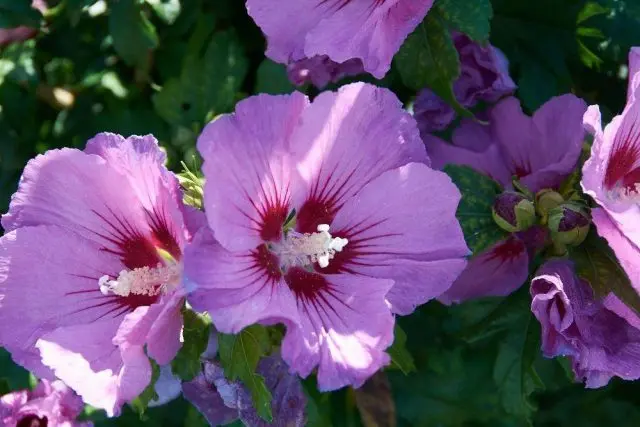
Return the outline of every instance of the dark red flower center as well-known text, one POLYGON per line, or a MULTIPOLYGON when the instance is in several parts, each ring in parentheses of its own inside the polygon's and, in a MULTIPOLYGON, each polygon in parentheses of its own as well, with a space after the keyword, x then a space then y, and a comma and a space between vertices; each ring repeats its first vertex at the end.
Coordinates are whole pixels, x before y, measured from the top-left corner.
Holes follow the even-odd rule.
POLYGON ((525 250, 525 246, 523 242, 519 239, 512 236, 505 240, 501 243, 494 247, 489 256, 494 259, 498 259, 503 262, 507 262, 511 260, 519 257, 525 250))
POLYGON ((360 2, 367 1, 370 3, 372 8, 378 7, 384 4, 387 0, 319 0, 319 5, 327 5, 331 7, 336 11, 340 10, 352 3, 356 2, 360 2))
MULTIPOLYGON (((167 215, 163 212, 157 209, 151 212, 147 211, 149 230, 144 232, 138 229, 127 219, 107 207, 108 213, 94 212, 102 221, 105 226, 102 231, 90 230, 103 240, 104 244, 100 250, 117 256, 121 261, 124 267, 130 271, 146 268, 155 269, 159 264, 164 265, 165 261, 159 250, 166 252, 177 262, 181 260, 182 254, 177 236, 173 236, 167 215)), ((87 288, 72 292, 67 295, 81 295, 86 298, 79 302, 80 307, 71 314, 78 313, 89 310, 96 311, 96 320, 101 319, 109 315, 116 317, 134 310, 138 307, 151 305, 158 300, 159 295, 140 294, 133 292, 125 296, 112 294, 102 295, 98 285, 101 278, 107 276, 115 281, 119 276, 121 271, 101 271, 90 274, 76 276, 88 279, 90 284, 87 288)), ((159 283, 158 288, 163 284, 159 283)))
POLYGON ((40 417, 36 415, 31 414, 21 418, 16 425, 16 427, 48 427, 48 419, 46 416, 40 417))
POLYGON ((622 194, 617 194, 617 196, 621 195, 636 194, 640 192, 638 187, 640 184, 640 123, 636 119, 630 126, 626 122, 632 117, 626 116, 623 121, 618 132, 615 137, 605 172, 604 185, 607 190, 617 190, 622 194))

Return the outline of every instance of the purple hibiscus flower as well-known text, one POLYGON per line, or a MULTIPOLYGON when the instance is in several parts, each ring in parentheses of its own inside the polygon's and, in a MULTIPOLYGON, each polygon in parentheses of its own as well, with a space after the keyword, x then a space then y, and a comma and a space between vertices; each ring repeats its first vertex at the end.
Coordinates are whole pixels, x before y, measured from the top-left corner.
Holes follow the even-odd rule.
POLYGON ((578 379, 586 381, 586 387, 595 388, 605 386, 614 375, 627 380, 634 380, 640 378, 640 318, 611 293, 604 301, 596 301, 593 296, 593 292, 588 283, 575 275, 571 262, 563 260, 554 260, 546 262, 537 273, 531 284, 532 312, 542 325, 542 349, 545 357, 568 356, 572 362, 574 373, 578 379))
POLYGON ((85 151, 73 149, 52 150, 29 161, 2 225, 7 233, 0 240, 0 344, 10 351, 14 360, 42 377, 57 376, 76 391, 88 404, 105 409, 109 415, 117 414, 123 402, 132 400, 147 386, 151 378, 151 369, 147 354, 162 365, 170 362, 180 347, 181 309, 184 299, 181 287, 182 251, 190 236, 184 220, 196 220, 192 211, 186 217, 177 180, 164 166, 165 156, 152 136, 124 138, 113 134, 100 134, 88 142, 85 151))
POLYGON ((582 188, 602 207, 592 210, 593 220, 600 235, 607 239, 630 278, 635 289, 640 293, 640 214, 640 129, 640 46, 631 50, 629 57, 629 86, 626 106, 622 114, 615 117, 603 130, 601 124, 600 111, 597 105, 590 106, 584 117, 585 127, 594 137, 590 158, 583 167, 582 188))
POLYGON ((185 398, 191 402, 207 419, 211 425, 223 425, 239 418, 246 425, 254 427, 302 427, 305 421, 304 412, 306 404, 306 398, 303 392, 301 383, 297 377, 288 373, 286 365, 279 356, 269 356, 259 361, 257 372, 265 378, 265 384, 272 394, 271 406, 273 418, 273 423, 268 423, 259 417, 254 407, 250 393, 241 383, 228 381, 225 377, 222 368, 214 361, 203 361, 203 372, 192 381, 183 384, 183 391, 185 398))
POLYGON ((284 96, 255 96, 238 104, 234 115, 226 115, 207 125, 197 144, 204 159, 206 213, 212 231, 200 231, 187 251, 185 274, 198 285, 189 300, 193 307, 209 312, 218 330, 232 334, 251 324, 283 322, 287 327, 281 354, 293 371, 305 377, 317 366, 319 388, 329 390, 348 385, 359 386, 390 359, 384 351, 393 341, 393 313, 408 314, 418 305, 445 292, 463 268, 468 250, 455 214, 461 195, 446 175, 431 169, 414 121, 391 92, 365 84, 354 84, 318 96, 312 103, 301 93, 284 96))
POLYGON ((339 64, 356 59, 361 61, 364 70, 381 79, 389 69, 393 57, 407 37, 423 19, 433 4, 433 0, 288 0, 276 3, 271 0, 246 0, 248 12, 266 35, 268 44, 266 55, 274 61, 286 64, 318 56, 326 56, 332 61, 339 64))
MULTIPOLYGON (((580 154, 584 133, 581 123, 586 106, 582 100, 572 95, 563 95, 546 102, 531 118, 524 114, 517 99, 510 97, 496 104, 489 112, 489 127, 466 119, 454 133, 451 144, 429 134, 424 138, 433 166, 439 169, 448 164, 467 165, 491 177, 507 188, 511 187, 512 177, 516 176, 533 193, 546 188, 556 189, 575 167, 580 154)), ((525 232, 514 234, 471 259, 467 268, 450 288, 439 300, 448 304, 484 296, 506 296, 523 284, 527 277, 530 254, 544 242, 545 232, 537 226, 525 232)))
POLYGON ((90 427, 94 425, 90 422, 79 422, 75 419, 80 415, 84 407, 82 400, 68 387, 60 381, 50 382, 42 379, 33 391, 27 390, 16 391, 0 397, 0 422, 1 426, 30 427, 90 427))
POLYGON ((289 78, 293 84, 300 86, 310 82, 318 88, 323 88, 329 83, 338 81, 347 76, 353 76, 364 72, 360 59, 352 59, 340 64, 330 60, 326 55, 303 59, 290 63, 287 68, 289 78))
MULTIPOLYGON (((515 91, 516 85, 510 77, 508 61, 500 50, 490 45, 483 46, 475 42, 462 33, 453 32, 452 37, 460 58, 461 70, 460 75, 453 84, 453 91, 458 102, 465 107, 469 108, 474 106, 481 101, 494 103, 504 96, 511 94, 515 91)), ((455 119, 456 114, 452 107, 445 102, 430 89, 424 89, 418 94, 414 106, 414 114, 420 130, 423 135, 436 131, 444 130, 455 119)))

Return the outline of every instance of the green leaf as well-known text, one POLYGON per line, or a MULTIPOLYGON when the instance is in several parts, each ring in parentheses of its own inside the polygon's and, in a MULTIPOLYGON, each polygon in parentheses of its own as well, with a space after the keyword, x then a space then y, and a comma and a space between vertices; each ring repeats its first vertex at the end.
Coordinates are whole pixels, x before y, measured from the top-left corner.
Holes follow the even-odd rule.
MULTIPOLYGON (((12 361, 11 354, 1 347, 0 348, 0 378, 10 390, 26 389, 30 387, 30 373, 12 361)), ((4 393, 0 393, 1 396, 4 393)))
POLYGON ((187 415, 184 422, 184 427, 206 427, 210 426, 209 422, 206 419, 195 407, 190 405, 187 410, 187 415))
POLYGON ((460 73, 460 64, 457 51, 452 41, 450 31, 437 10, 432 10, 425 19, 407 39, 396 56, 395 62, 404 84, 415 91, 428 87, 449 104, 461 115, 471 117, 472 113, 459 104, 455 97, 453 90, 453 83, 458 77, 460 73))
POLYGON ((113 46, 120 57, 128 64, 132 66, 141 66, 147 62, 149 53, 157 47, 159 42, 155 27, 142 13, 139 6, 135 0, 118 0, 110 2, 111 9, 109 16, 109 30, 113 40, 113 46))
POLYGON ((182 311, 184 325, 183 330, 183 335, 184 341, 181 348, 174 359, 171 363, 173 373, 179 377, 184 381, 191 381, 201 370, 201 365, 200 356, 206 350, 211 329, 211 321, 208 315, 198 313, 185 307, 182 311))
POLYGON ((272 396, 265 384, 263 377, 255 373, 259 361, 262 356, 267 355, 271 347, 269 336, 267 329, 259 325, 253 325, 244 329, 237 335, 219 334, 218 339, 220 361, 228 380, 241 380, 251 393, 254 405, 260 417, 270 422, 273 420, 271 406, 272 396))
POLYGON ((34 62, 34 58, 36 53, 35 45, 35 40, 29 40, 22 43, 15 43, 8 46, 0 53, 0 85, 6 79, 19 83, 37 83, 38 77, 34 62))
POLYGON ((180 14, 181 10, 181 5, 180 0, 145 0, 153 8, 155 12, 162 20, 168 24, 173 24, 176 20, 180 14))
POLYGON ((4 378, 1 378, 0 381, 0 396, 2 396, 11 392, 12 390, 8 380, 4 378))
POLYGON ((490 21, 493 15, 493 12, 490 0, 440 0, 436 2, 435 7, 447 23, 455 29, 466 34, 475 41, 483 43, 488 41, 490 30, 490 21))
POLYGON ((154 107, 158 114, 169 123, 175 126, 183 126, 190 129, 199 128, 214 115, 226 112, 232 109, 237 99, 237 93, 240 89, 248 70, 248 61, 243 51, 242 46, 235 33, 231 31, 215 33, 203 55, 198 52, 201 46, 203 34, 196 31, 190 43, 190 51, 185 59, 180 77, 169 80, 153 98, 154 107))
POLYGON ((288 94, 295 90, 295 88, 288 78, 287 71, 285 66, 274 62, 269 59, 265 59, 259 66, 257 71, 255 92, 259 93, 278 94, 288 94))
POLYGON ((531 111, 535 111, 547 101, 558 93, 559 90, 554 73, 536 61, 528 61, 523 61, 523 65, 518 83, 518 94, 524 106, 531 111))
POLYGON ((303 380, 303 390, 307 399, 307 404, 305 412, 307 418, 306 423, 306 427, 331 427, 331 402, 329 393, 322 393, 318 391, 317 384, 314 378, 310 376, 305 380, 303 380))
POLYGON ((587 281, 593 290, 596 298, 603 298, 612 292, 629 307, 640 313, 640 297, 633 287, 627 275, 619 263, 613 251, 608 244, 606 240, 598 235, 593 227, 583 243, 577 247, 569 249, 570 258, 574 261, 577 275, 587 281))
POLYGON ((391 347, 386 351, 391 356, 392 366, 398 369, 406 375, 417 370, 416 369, 413 358, 406 347, 407 336, 400 326, 396 323, 394 330, 394 341, 391 347))
POLYGON ((31 7, 31 1, 21 0, 0 0, 0 29, 9 28, 13 28, 18 26, 39 27, 41 17, 41 13, 37 10, 31 7))
POLYGON ((500 393, 502 404, 506 412, 528 420, 532 415, 535 408, 530 399, 531 394, 537 389, 541 389, 543 385, 534 368, 534 363, 540 347, 540 326, 529 311, 523 311, 519 321, 513 323, 510 333, 500 341, 496 361, 494 367, 493 376, 500 393))
POLYGON ((492 217, 492 207, 496 198, 501 192, 501 187, 497 182, 467 166, 447 165, 443 170, 448 174, 459 189, 462 196, 456 215, 462 227, 467 244, 472 251, 474 255, 480 253, 500 240, 504 239, 507 235, 495 222, 492 217))
POLYGON ((66 0, 65 8, 66 10, 66 14, 71 22, 72 26, 76 26, 81 18, 83 10, 96 2, 93 0, 66 0))
POLYGON ((153 359, 149 358, 150 363, 152 368, 152 376, 151 381, 149 384, 141 394, 130 403, 135 412, 139 414, 141 418, 146 411, 150 402, 153 400, 158 398, 158 395, 155 389, 155 385, 160 375, 160 367, 153 359))

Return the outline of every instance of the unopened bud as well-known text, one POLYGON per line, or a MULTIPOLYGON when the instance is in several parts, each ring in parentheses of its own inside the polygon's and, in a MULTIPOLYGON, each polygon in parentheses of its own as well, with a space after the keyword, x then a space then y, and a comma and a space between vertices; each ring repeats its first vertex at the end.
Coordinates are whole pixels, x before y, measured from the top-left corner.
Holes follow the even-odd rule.
POLYGON ((535 208, 533 203, 523 195, 515 192, 506 192, 497 197, 493 207, 492 212, 494 220, 503 230, 510 232, 516 232, 525 230, 529 228, 535 223, 536 219, 535 208))
POLYGON ((563 196, 557 192, 549 189, 543 189, 536 194, 536 210, 540 216, 545 217, 553 209, 561 205, 564 201, 563 196))
POLYGON ((579 204, 569 202, 561 205, 549 211, 549 215, 548 226, 551 232, 553 241, 559 244, 572 246, 576 246, 582 243, 587 236, 590 226, 591 221, 590 214, 587 208, 579 204))

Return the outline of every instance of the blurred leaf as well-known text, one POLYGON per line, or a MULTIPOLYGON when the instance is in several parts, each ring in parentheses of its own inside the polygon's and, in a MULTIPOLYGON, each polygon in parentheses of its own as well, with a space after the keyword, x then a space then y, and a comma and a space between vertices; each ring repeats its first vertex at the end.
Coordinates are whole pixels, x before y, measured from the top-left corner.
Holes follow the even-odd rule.
POLYGON ((234 32, 225 31, 214 34, 202 59, 198 54, 200 40, 192 40, 190 48, 192 52, 187 56, 179 79, 172 79, 165 83, 161 91, 152 98, 157 113, 169 123, 175 126, 183 126, 191 129, 195 126, 199 128, 214 114, 226 112, 233 108, 236 101, 236 97, 248 70, 248 63, 237 38, 234 32))
POLYGON ((473 318, 467 319, 458 334, 462 339, 470 343, 475 343, 495 338, 506 333, 515 325, 522 320, 522 314, 530 312, 530 299, 528 287, 523 287, 504 298, 495 298, 491 297, 468 302, 464 305, 453 308, 455 314, 459 316, 458 311, 463 310, 467 312, 475 306, 477 310, 473 314, 473 318))
POLYGON ((17 390, 29 388, 30 384, 29 385, 30 376, 29 372, 20 366, 14 363, 9 352, 0 347, 0 378, 10 390, 17 390))
POLYGON ((67 15, 71 22, 72 26, 76 26, 78 23, 81 17, 83 9, 95 3, 95 0, 66 0, 65 6, 67 15))
POLYGON ((437 10, 432 10, 425 19, 407 39, 395 57, 395 63, 405 85, 416 91, 429 87, 439 96, 453 107, 460 114, 464 116, 471 116, 471 113, 458 103, 453 92, 453 83, 458 77, 460 73, 460 65, 457 51, 452 41, 450 32, 437 10))
POLYGON ((303 390, 307 399, 307 406, 305 411, 306 417, 306 427, 332 427, 331 418, 331 401, 329 393, 321 393, 318 389, 316 379, 312 376, 310 376, 303 380, 302 379, 303 390))
POLYGON ((34 64, 35 48, 35 40, 29 40, 22 43, 11 44, 5 49, 0 52, 0 85, 6 78, 18 83, 36 83, 38 79, 34 64))
POLYGON ((580 65, 578 58, 577 20, 583 1, 565 0, 539 0, 535 8, 524 2, 515 2, 511 0, 492 0, 494 14, 491 31, 491 42, 504 52, 509 60, 511 70, 519 88, 518 94, 527 110, 533 111, 553 96, 571 91, 573 80, 570 67, 580 65))
POLYGON ((461 192, 462 196, 456 215, 462 227, 467 244, 475 256, 490 246, 506 237, 506 233, 494 222, 492 215, 492 207, 496 198, 501 192, 501 187, 497 182, 467 166, 446 165, 444 170, 451 178, 461 192))
POLYGON ((2 396, 11 392, 13 390, 12 389, 7 379, 3 378, 0 378, 0 396, 2 396))
POLYGON ((366 381, 362 387, 354 390, 356 401, 363 423, 365 427, 396 427, 396 417, 395 404, 393 398, 389 381, 384 371, 379 371, 366 381))
POLYGON ((585 3, 583 7, 580 11, 578 15, 577 22, 579 23, 583 23, 587 20, 595 16, 596 16, 608 13, 611 10, 596 2, 590 1, 585 3))
POLYGON ((535 111, 547 101, 554 96, 558 94, 559 90, 556 84, 556 79, 554 74, 549 70, 537 62, 531 61, 529 62, 524 62, 518 83, 518 95, 524 106, 531 111, 535 111))
POLYGON ((151 6, 159 17, 168 24, 173 24, 181 13, 181 4, 180 0, 146 0, 151 6))
POLYGON ((518 322, 512 322, 510 333, 500 340, 498 353, 494 368, 493 376, 500 392, 502 404, 507 412, 520 418, 530 419, 535 408, 530 399, 531 394, 537 389, 541 389, 543 385, 534 368, 534 362, 540 348, 540 326, 529 311, 523 311, 518 322))
POLYGON ((31 7, 31 1, 23 0, 0 0, 0 29, 8 28, 12 28, 20 26, 39 27, 41 17, 41 13, 37 10, 31 7))
POLYGON ((287 94, 295 91, 295 86, 290 81, 287 74, 286 66, 274 62, 267 58, 260 65, 257 70, 257 80, 255 90, 257 93, 280 94, 287 94))
POLYGON ((208 427, 210 424, 202 414, 194 407, 190 405, 187 411, 187 415, 184 422, 184 427, 208 427))
POLYGON ((158 395, 155 389, 155 385, 160 375, 160 367, 153 359, 149 358, 150 363, 152 368, 152 376, 151 380, 149 384, 141 394, 130 403, 135 412, 139 414, 142 417, 146 411, 150 402, 155 399, 158 399, 158 395))
POLYGON ((263 377, 255 373, 259 361, 262 356, 267 355, 271 347, 267 329, 259 325, 253 325, 244 329, 236 335, 219 334, 218 339, 220 361, 227 378, 231 380, 241 380, 251 393, 254 405, 260 417, 271 423, 272 415, 271 404, 272 396, 265 384, 263 377))
POLYGON ((500 409, 500 405, 492 378, 492 366, 496 355, 488 349, 469 349, 459 346, 452 348, 431 347, 429 366, 419 366, 417 373, 407 376, 392 371, 388 372, 394 394, 400 425, 415 427, 430 427, 435 426, 458 427, 477 425, 497 426, 499 421, 503 421, 507 418, 500 409))
POLYGON ((198 313, 185 307, 182 311, 184 325, 183 330, 183 335, 184 341, 179 351, 171 364, 173 374, 177 376, 184 381, 190 381, 197 376, 201 369, 200 355, 206 350, 209 338, 211 327, 211 321, 208 315, 198 313))
POLYGON ((599 236, 593 227, 589 232, 586 239, 580 246, 570 249, 570 258, 574 261, 577 275, 587 281, 593 290, 596 298, 603 298, 612 292, 627 305, 640 314, 640 297, 633 287, 627 275, 620 265, 613 251, 605 239, 599 236))
POLYGON ((391 347, 387 351, 391 358, 392 364, 391 366, 398 368, 406 375, 416 370, 413 358, 406 347, 407 336, 400 326, 396 323, 394 330, 394 341, 391 347))
POLYGON ((159 42, 155 27, 142 13, 139 6, 135 0, 116 0, 110 2, 109 26, 109 30, 113 39, 113 46, 120 57, 128 64, 132 66, 141 66, 147 62, 149 53, 157 47, 159 42))
POLYGON ((476 0, 472 1, 464 0, 440 0, 435 3, 435 7, 439 12, 443 18, 450 26, 459 31, 464 33, 474 40, 483 43, 488 41, 490 30, 490 21, 493 15, 492 7, 490 0, 476 0))

